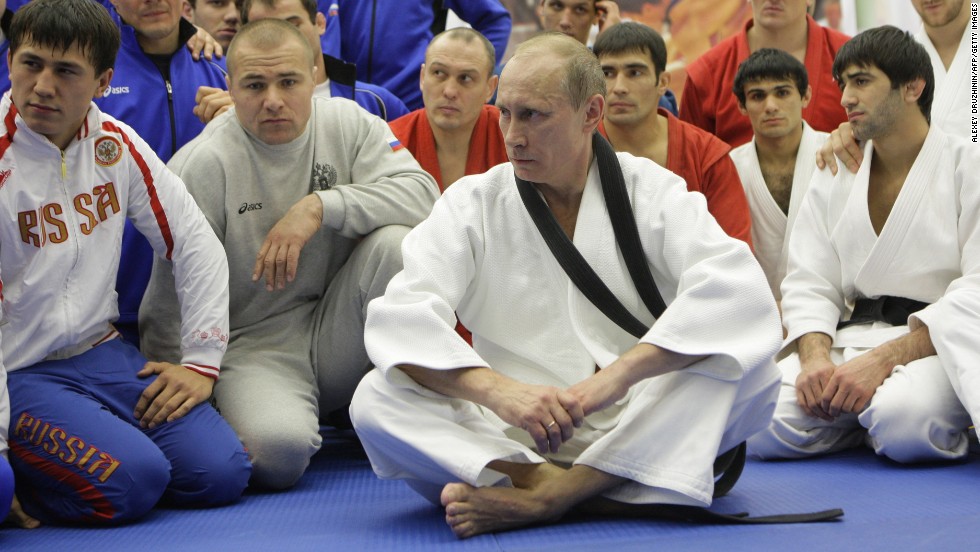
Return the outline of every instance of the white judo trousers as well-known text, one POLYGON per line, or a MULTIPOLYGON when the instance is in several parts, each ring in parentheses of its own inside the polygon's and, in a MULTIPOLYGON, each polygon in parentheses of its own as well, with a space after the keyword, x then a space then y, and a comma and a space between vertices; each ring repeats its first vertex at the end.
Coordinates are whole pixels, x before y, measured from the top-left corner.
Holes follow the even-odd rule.
POLYGON ((384 297, 370 303, 365 342, 376 369, 361 382, 352 401, 351 419, 379 477, 403 479, 434 502, 444 484, 460 480, 478 486, 511 484, 504 475, 486 467, 495 460, 523 463, 583 464, 631 480, 605 495, 624 503, 711 504, 714 458, 768 425, 779 379, 772 357, 779 345, 778 315, 764 276, 746 245, 725 235, 706 209, 703 195, 688 193, 682 180, 647 160, 618 153, 652 274, 669 308, 656 320, 643 306, 618 253, 595 166, 591 169, 576 225, 574 244, 615 294, 651 330, 639 340, 684 354, 708 357, 681 371, 640 382, 616 405, 588 417, 585 425, 553 455, 538 455, 526 433, 472 402, 452 399, 422 387, 396 367, 405 364, 444 369, 486 366, 525 383, 566 388, 610 364, 638 341, 610 321, 573 286, 545 244, 519 197, 509 163, 455 183, 438 201, 431 216, 408 235, 403 243, 404 271, 393 278, 384 297), (454 331, 455 313, 475 338, 471 349, 454 331))
POLYGON ((783 318, 789 346, 805 333, 818 332, 833 336, 832 359, 837 365, 926 324, 938 354, 896 367, 859 415, 843 415, 831 423, 807 416, 797 404, 795 382, 801 368, 795 352, 779 363, 784 378, 771 428, 749 440, 749 454, 765 458, 791 458, 824 453, 859 444, 863 439, 879 453, 902 463, 957 458, 967 453, 966 429, 971 420, 960 401, 980 406, 980 389, 977 385, 963 386, 957 383, 963 377, 975 382, 980 356, 976 339, 980 316, 980 179, 975 167, 980 166, 980 152, 972 145, 932 127, 879 236, 874 232, 868 213, 868 183, 873 144, 866 144, 864 162, 855 176, 843 170, 835 178, 826 170, 815 175, 795 226, 790 247, 789 273, 783 283, 783 318), (893 327, 883 322, 835 329, 838 322, 858 298, 903 297, 930 304, 909 318, 909 325, 893 327))

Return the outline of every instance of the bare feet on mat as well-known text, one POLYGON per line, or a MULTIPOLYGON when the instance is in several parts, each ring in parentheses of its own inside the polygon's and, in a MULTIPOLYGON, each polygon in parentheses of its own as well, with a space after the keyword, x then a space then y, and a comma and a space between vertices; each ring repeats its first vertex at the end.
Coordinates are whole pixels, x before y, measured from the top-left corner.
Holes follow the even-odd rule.
POLYGON ((530 490, 504 487, 488 487, 476 488, 464 483, 450 483, 444 487, 441 496, 441 501, 446 511, 446 521, 458 538, 466 538, 481 534, 527 526, 537 523, 557 520, 565 512, 557 510, 530 490))

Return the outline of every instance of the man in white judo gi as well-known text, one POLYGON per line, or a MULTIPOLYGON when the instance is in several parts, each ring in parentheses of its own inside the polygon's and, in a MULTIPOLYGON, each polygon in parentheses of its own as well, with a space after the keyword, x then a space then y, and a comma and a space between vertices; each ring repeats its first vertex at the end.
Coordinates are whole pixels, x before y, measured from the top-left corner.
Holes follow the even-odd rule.
POLYGON ((684 181, 649 160, 615 152, 592 135, 603 115, 605 81, 597 59, 579 42, 558 34, 543 34, 524 43, 503 71, 497 103, 510 163, 458 181, 441 196, 431 215, 403 241, 404 270, 393 278, 384 296, 369 304, 365 342, 375 367, 358 386, 351 408, 351 418, 379 477, 401 479, 445 510, 447 522, 459 538, 557 519, 575 506, 639 513, 646 504, 708 505, 712 500, 714 458, 767 425, 779 377, 771 358, 780 342, 777 311, 766 282, 746 243, 728 237, 708 213, 703 195, 687 193, 684 181), (523 204, 514 175, 540 193, 560 228, 615 295, 650 330, 638 340, 605 317, 567 278, 523 204), (648 265, 667 307, 657 320, 643 305, 620 256, 603 199, 600 168, 622 171, 648 265), (455 314, 473 334, 472 349, 454 330, 455 314))
POLYGON ((816 131, 802 119, 803 108, 810 102, 812 91, 805 66, 797 59, 783 50, 764 48, 753 53, 738 67, 733 88, 741 113, 749 117, 754 133, 752 141, 736 148, 730 154, 737 170, 748 201, 751 215, 751 232, 755 255, 766 275, 777 302, 781 299, 780 285, 786 273, 789 240, 793 225, 815 168, 813 156, 826 140, 827 134, 816 131))
MULTIPOLYGON (((971 2, 964 0, 911 0, 914 8, 922 19, 923 26, 914 36, 925 48, 933 67, 936 88, 931 116, 932 122, 945 132, 969 140, 975 140, 976 135, 971 108, 974 104, 971 100, 971 47, 977 37, 976 16, 971 7, 971 2)), ((863 148, 856 141, 849 122, 845 122, 831 134, 831 138, 818 156, 817 163, 819 168, 829 165, 834 173, 837 169, 835 153, 851 172, 855 172, 862 161, 863 148)))
POLYGON ((798 350, 779 363, 784 379, 772 427, 749 440, 749 453, 768 458, 791 458, 826 453, 867 442, 879 454, 901 462, 955 459, 967 454, 970 419, 956 392, 979 422, 976 336, 980 328, 980 179, 980 149, 930 123, 934 84, 928 53, 909 33, 883 26, 855 37, 838 52, 833 71, 843 90, 842 102, 858 139, 865 142, 863 162, 857 173, 821 171, 815 175, 796 221, 790 245, 789 272, 782 284, 783 323, 788 333, 786 342, 798 350))

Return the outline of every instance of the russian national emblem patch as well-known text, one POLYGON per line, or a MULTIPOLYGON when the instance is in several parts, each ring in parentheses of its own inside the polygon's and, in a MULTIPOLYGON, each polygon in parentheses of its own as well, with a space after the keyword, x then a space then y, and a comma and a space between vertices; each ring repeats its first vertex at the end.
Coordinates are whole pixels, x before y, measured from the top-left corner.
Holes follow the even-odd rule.
POLYGON ((105 136, 98 139, 95 144, 95 160, 98 165, 107 167, 115 164, 122 158, 122 145, 116 138, 109 136, 105 136))

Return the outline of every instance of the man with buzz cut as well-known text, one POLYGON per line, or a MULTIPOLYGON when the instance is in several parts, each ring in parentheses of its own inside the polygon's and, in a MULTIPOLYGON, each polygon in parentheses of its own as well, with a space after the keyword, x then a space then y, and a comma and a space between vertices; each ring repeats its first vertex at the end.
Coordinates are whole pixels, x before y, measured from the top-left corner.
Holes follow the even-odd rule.
POLYGON ((497 104, 510 163, 455 182, 438 200, 431 215, 404 239, 404 268, 369 308, 364 340, 376 368, 362 379, 351 405, 351 419, 378 477, 405 480, 413 489, 444 508, 446 522, 459 538, 554 521, 576 508, 628 515, 650 515, 650 504, 708 505, 714 493, 714 459, 768 424, 779 378, 772 357, 779 343, 778 314, 763 275, 746 244, 727 236, 708 212, 702 195, 689 193, 682 179, 649 160, 615 152, 595 130, 603 116, 605 83, 597 58, 580 42, 557 33, 545 33, 523 42, 502 72, 497 104), (644 330, 627 331, 608 318, 573 284, 550 250, 534 219, 549 223, 553 237, 579 253, 644 330), (610 184, 629 197, 638 235, 639 267, 654 278, 667 308, 644 307, 616 241, 603 189, 610 184), (473 334, 472 348, 454 331, 455 313, 473 334))
MULTIPOLYGON (((354 65, 323 53, 320 40, 325 30, 325 17, 318 9, 316 0, 240 0, 241 18, 243 23, 269 18, 275 18, 291 22, 303 34, 313 51, 316 60, 314 96, 347 98, 354 101, 364 109, 389 122, 409 112, 402 101, 384 88, 355 80, 356 72, 354 65)), ((225 89, 202 88, 198 95, 195 111, 205 123, 233 106, 233 100, 225 89)))
MULTIPOLYGON (((222 363, 223 378, 215 388, 215 404, 244 442, 253 464, 253 485, 279 490, 294 486, 321 445, 320 422, 343 423, 354 388, 370 366, 364 347, 363 332, 367 301, 382 294, 390 278, 401 269, 401 240, 408 230, 427 216, 439 192, 433 180, 397 141, 384 121, 345 99, 315 97, 315 56, 307 38, 289 21, 272 17, 246 23, 233 41, 228 56, 228 85, 235 107, 212 121, 201 135, 179 151, 169 165, 183 179, 224 246, 230 268, 230 342, 222 363)), ((179 350, 173 276, 168 261, 157 260, 140 317, 145 352, 171 359, 179 350)))
POLYGON ((495 57, 493 45, 478 32, 468 28, 461 27, 448 30, 434 37, 427 50, 425 60, 420 72, 420 84, 424 107, 391 122, 390 127, 402 143, 434 178, 443 191, 462 176, 483 173, 493 166, 507 161, 506 152, 499 126, 499 109, 486 103, 495 93, 498 77, 493 74, 495 57))
POLYGON ((752 141, 733 150, 730 155, 737 169, 748 200, 752 221, 752 237, 755 254, 766 275, 777 303, 781 298, 780 285, 785 276, 791 232, 814 170, 813 156, 826 139, 827 134, 815 131, 802 118, 802 112, 811 100, 812 91, 805 66, 795 58, 782 50, 764 48, 753 53, 738 68, 733 87, 741 112, 749 117, 754 133, 752 141))
MULTIPOLYGON (((420 83, 424 107, 391 122, 390 126, 395 135, 435 180, 442 192, 463 176, 482 173, 496 165, 507 161, 506 151, 499 125, 499 109, 486 103, 495 93, 498 77, 493 74, 495 55, 493 45, 477 31, 464 27, 447 30, 434 37, 428 48, 420 73, 420 83)), ((457 324, 457 330, 470 341, 471 335, 461 324, 457 324)))
POLYGON ((823 170, 814 175, 790 239, 788 273, 782 283, 782 306, 788 356, 779 363, 784 378, 771 428, 749 440, 749 452, 764 458, 797 458, 827 453, 866 443, 878 454, 902 463, 964 458, 969 448, 968 426, 980 422, 980 388, 977 384, 978 352, 976 337, 980 332, 980 167, 980 148, 940 129, 930 118, 935 87, 932 67, 927 52, 909 33, 887 26, 862 32, 839 50, 832 71, 842 90, 842 104, 858 139, 864 142, 864 160, 857 172, 823 170))
POLYGON ((198 507, 226 504, 237 499, 247 484, 251 468, 240 440, 208 402, 229 339, 227 265, 220 243, 184 186, 131 127, 102 112, 92 100, 102 95, 113 79, 113 65, 120 42, 119 31, 104 7, 90 0, 35 0, 16 12, 9 31, 11 90, 0 102, 5 123, 0 144, 0 210, 0 266, 2 270, 2 362, 7 371, 10 402, 9 454, 23 508, 13 501, 13 519, 24 527, 44 523, 118 524, 140 518, 161 499, 172 505, 198 507), (120 260, 120 244, 126 219, 147 237, 157 257, 170 260, 176 285, 174 308, 179 309, 178 352, 167 362, 149 362, 112 327, 119 311, 112 290, 120 260))
POLYGON ((666 71, 667 49, 662 37, 652 29, 639 23, 625 22, 606 29, 596 40, 593 50, 599 60, 607 82, 606 111, 599 129, 617 151, 625 151, 637 156, 648 158, 684 178, 689 191, 704 194, 709 211, 728 234, 752 245, 749 207, 735 167, 728 155, 730 146, 709 133, 679 119, 658 104, 669 84, 669 75, 666 71))

